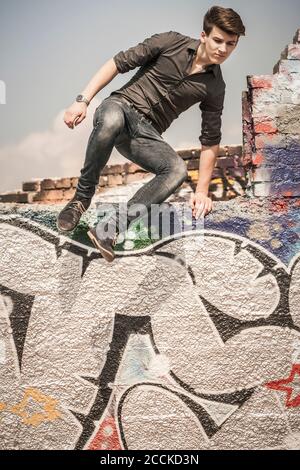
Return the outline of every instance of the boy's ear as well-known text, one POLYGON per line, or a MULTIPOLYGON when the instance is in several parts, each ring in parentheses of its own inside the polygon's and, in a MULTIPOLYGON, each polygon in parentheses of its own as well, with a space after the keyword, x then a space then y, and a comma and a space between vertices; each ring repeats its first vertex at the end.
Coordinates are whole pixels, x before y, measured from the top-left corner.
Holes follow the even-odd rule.
POLYGON ((200 39, 204 39, 206 36, 205 32, 202 31, 200 37, 200 39))

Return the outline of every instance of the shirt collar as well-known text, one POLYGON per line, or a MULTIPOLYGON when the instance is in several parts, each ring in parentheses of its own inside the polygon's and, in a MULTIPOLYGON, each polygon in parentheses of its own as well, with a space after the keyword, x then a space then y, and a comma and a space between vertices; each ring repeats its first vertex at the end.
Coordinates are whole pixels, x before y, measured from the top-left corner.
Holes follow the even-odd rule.
MULTIPOLYGON (((201 42, 201 40, 193 39, 192 38, 191 42, 188 47, 188 50, 197 51, 198 48, 201 42)), ((215 78, 217 75, 217 68, 218 64, 211 64, 206 67, 206 71, 208 71, 212 70, 213 71, 215 78)))

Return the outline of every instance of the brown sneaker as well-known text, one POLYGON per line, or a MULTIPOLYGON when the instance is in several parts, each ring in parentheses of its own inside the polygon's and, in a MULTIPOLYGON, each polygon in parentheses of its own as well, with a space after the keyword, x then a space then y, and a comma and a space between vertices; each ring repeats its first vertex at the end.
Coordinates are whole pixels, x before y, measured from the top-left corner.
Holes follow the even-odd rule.
POLYGON ((62 210, 59 214, 57 218, 57 228, 61 231, 68 232, 74 230, 78 224, 83 213, 87 210, 91 202, 91 198, 85 198, 77 196, 74 196, 62 210))
POLYGON ((115 246, 118 235, 117 233, 114 238, 111 238, 107 237, 104 233, 103 237, 99 236, 97 233, 95 228, 90 228, 88 232, 87 233, 92 242, 96 249, 98 249, 103 257, 106 261, 111 262, 115 259, 115 253, 113 249, 114 245, 115 246))

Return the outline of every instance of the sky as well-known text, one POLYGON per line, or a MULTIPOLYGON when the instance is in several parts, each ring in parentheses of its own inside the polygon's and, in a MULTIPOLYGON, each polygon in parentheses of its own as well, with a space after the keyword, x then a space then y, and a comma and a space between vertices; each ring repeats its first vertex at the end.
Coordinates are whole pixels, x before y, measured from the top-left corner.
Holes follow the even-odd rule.
MULTIPOLYGON (((174 30, 198 39, 201 34, 205 12, 213 5, 233 8, 241 17, 246 28, 246 37, 241 37, 237 47, 229 58, 221 66, 226 88, 226 94, 222 119, 222 145, 242 144, 241 109, 242 91, 247 89, 246 75, 270 75, 286 45, 291 43, 296 30, 300 27, 300 0, 264 0, 240 1, 153 0, 149 1, 141 0, 109 0, 0 0, 0 192, 21 189, 22 182, 35 178, 70 176, 78 176, 83 165, 88 138, 92 130, 92 114, 97 105, 112 92, 127 82, 137 69, 118 76, 96 95, 88 109, 87 119, 74 130, 69 129, 63 122, 64 112, 103 64, 121 50, 125 50, 157 32, 174 30)), ((201 124, 201 113, 197 104, 179 116, 162 136, 174 149, 198 147, 201 124)), ((110 158, 109 164, 124 160, 115 150, 110 158)))

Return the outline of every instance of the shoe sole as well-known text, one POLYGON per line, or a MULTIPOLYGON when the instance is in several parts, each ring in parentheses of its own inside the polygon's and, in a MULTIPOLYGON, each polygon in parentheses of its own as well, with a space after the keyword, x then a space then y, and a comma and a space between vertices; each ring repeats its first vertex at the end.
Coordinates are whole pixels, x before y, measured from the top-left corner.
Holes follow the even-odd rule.
POLYGON ((78 226, 79 222, 72 228, 70 229, 65 229, 60 227, 57 218, 56 221, 56 226, 59 231, 69 233, 67 232, 71 232, 78 226))
POLYGON ((87 234, 91 240, 96 249, 98 249, 102 255, 108 262, 112 262, 115 258, 115 256, 110 252, 100 245, 97 239, 91 231, 88 231, 87 234))
POLYGON ((56 228, 57 226, 58 231, 67 233, 72 231, 75 229, 64 229, 59 226, 57 222, 56 224, 56 228))

